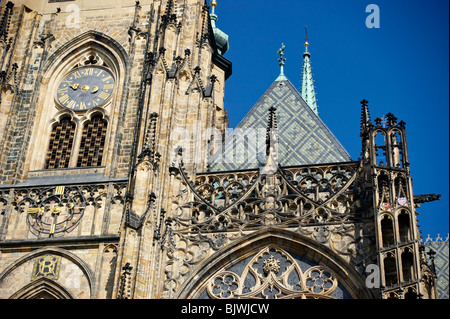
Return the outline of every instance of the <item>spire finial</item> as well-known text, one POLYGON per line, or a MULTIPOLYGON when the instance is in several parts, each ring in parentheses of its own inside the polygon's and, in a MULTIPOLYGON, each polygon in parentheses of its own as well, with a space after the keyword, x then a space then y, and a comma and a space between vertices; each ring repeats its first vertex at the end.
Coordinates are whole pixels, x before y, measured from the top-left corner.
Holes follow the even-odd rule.
POLYGON ((218 19, 217 15, 215 13, 215 8, 217 5, 217 1, 215 0, 211 0, 210 4, 212 8, 212 11, 210 15, 211 17, 211 21, 213 25, 213 27, 215 27, 215 23, 218 19))
POLYGON ((306 52, 309 46, 308 37, 307 30, 307 26, 305 26, 305 45, 304 43, 306 50, 306 52))
POLYGON ((216 13, 215 12, 215 8, 217 5, 217 1, 215 0, 211 0, 210 4, 212 8, 212 14, 216 13))
POLYGON ((283 42, 282 45, 280 49, 278 50, 277 55, 281 56, 280 57, 278 60, 280 68, 280 74, 278 78, 277 77, 277 81, 282 81, 287 79, 284 74, 284 67, 286 60, 286 59, 284 56, 285 45, 283 42))
POLYGON ((281 63, 279 64, 282 69, 283 69, 283 68, 285 64, 286 59, 284 57, 285 44, 283 42, 282 45, 280 49, 278 50, 277 55, 278 55, 281 57, 277 60, 281 63))

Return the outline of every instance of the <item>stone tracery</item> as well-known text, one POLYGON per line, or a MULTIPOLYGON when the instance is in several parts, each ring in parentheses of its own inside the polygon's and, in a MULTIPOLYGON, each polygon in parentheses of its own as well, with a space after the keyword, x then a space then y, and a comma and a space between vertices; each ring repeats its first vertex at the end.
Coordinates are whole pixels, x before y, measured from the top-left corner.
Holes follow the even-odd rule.
MULTIPOLYGON (((330 248, 345 258, 359 271, 363 271, 362 265, 369 261, 356 254, 373 241, 358 223, 361 218, 356 202, 358 196, 354 191, 356 177, 360 169, 360 163, 354 163, 337 166, 326 166, 287 168, 279 168, 275 174, 262 174, 257 170, 237 172, 198 174, 193 182, 186 175, 181 155, 178 159, 178 167, 171 168, 181 183, 180 191, 183 195, 184 201, 177 201, 171 219, 170 227, 167 231, 174 238, 173 243, 185 242, 183 247, 203 247, 192 254, 190 261, 177 259, 175 252, 180 250, 179 244, 173 245, 169 239, 164 245, 167 250, 167 265, 172 265, 178 261, 183 263, 183 268, 171 267, 165 288, 168 296, 184 283, 203 260, 222 247, 238 240, 250 232, 269 227, 274 227, 296 233, 312 239, 325 247, 330 248), (186 211, 181 207, 190 207, 186 211)), ((277 281, 268 283, 261 279, 257 280, 258 274, 250 267, 247 274, 257 282, 261 291, 251 296, 268 297, 281 297, 290 295, 301 287, 303 292, 302 297, 310 297, 319 292, 328 297, 327 292, 335 286, 332 272, 321 268, 294 276, 305 278, 288 288, 277 281)), ((216 298, 228 298, 241 297, 250 292, 239 280, 247 280, 225 272, 217 275, 208 289, 210 296, 216 298), (221 286, 229 288, 220 290, 221 286)), ((282 267, 277 271, 279 260, 266 258, 263 262, 266 270, 266 275, 277 277, 284 272, 282 267)))
POLYGON ((209 297, 215 299, 252 299, 256 298, 269 299, 294 299, 292 298, 313 299, 334 298, 333 293, 337 290, 345 291, 345 287, 339 286, 337 278, 333 271, 324 266, 315 265, 311 266, 302 261, 303 271, 298 261, 291 255, 282 249, 275 246, 268 246, 256 253, 250 261, 245 260, 237 264, 241 267, 244 266, 244 270, 239 275, 239 269, 236 265, 232 267, 233 271, 229 269, 221 271, 208 280, 206 286, 206 290, 209 297))

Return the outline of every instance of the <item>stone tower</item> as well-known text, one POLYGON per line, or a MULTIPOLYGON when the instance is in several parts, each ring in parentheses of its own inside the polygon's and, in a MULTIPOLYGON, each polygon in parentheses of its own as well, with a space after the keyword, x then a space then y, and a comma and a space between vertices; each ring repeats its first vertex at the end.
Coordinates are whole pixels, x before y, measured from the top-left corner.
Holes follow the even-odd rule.
POLYGON ((155 297, 162 293, 158 287, 149 290, 143 283, 158 280, 160 274, 149 267, 160 268, 153 256, 158 255, 153 241, 161 227, 161 210, 170 210, 171 200, 170 167, 182 139, 189 140, 192 145, 184 144, 185 149, 194 149, 189 170, 205 170, 209 152, 214 152, 213 139, 220 140, 227 127, 227 118, 224 109, 224 85, 231 72, 231 63, 221 55, 226 52, 226 42, 216 43, 214 34, 220 30, 212 27, 207 2, 194 0, 180 1, 58 1, 36 0, 2 3, 0 52, 2 76, 0 165, 1 195, 0 238, 1 244, 1 298, 43 297, 50 296, 81 298, 155 297), (132 296, 119 289, 122 267, 127 264, 132 266, 132 296), (53 275, 43 265, 51 260, 53 275), (204 133, 196 141, 190 137, 198 132, 204 133))
MULTIPOLYGON (((1 4, 0 29, 0 298, 120 299, 193 298, 223 299, 242 298, 436 298, 435 275, 419 239, 406 143, 405 125, 389 113, 386 124, 380 119, 371 124, 367 102, 363 101, 362 134, 362 159, 353 160, 318 116, 316 108, 300 94, 282 73, 242 122, 241 130, 226 137, 228 121, 224 105, 225 82, 231 74, 231 62, 224 57, 229 47, 228 35, 220 29, 215 0, 208 3, 204 0, 100 0, 96 1, 18 0, 1 4)), ((421 196, 419 202, 433 200, 430 196, 421 196)))

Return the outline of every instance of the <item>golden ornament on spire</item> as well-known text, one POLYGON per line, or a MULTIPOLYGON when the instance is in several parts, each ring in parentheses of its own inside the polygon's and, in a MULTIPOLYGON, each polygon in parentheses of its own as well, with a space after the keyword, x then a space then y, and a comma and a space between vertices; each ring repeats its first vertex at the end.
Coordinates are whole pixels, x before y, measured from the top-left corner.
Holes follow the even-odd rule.
POLYGON ((210 3, 211 7, 215 8, 217 5, 217 1, 216 0, 212 0, 210 3))

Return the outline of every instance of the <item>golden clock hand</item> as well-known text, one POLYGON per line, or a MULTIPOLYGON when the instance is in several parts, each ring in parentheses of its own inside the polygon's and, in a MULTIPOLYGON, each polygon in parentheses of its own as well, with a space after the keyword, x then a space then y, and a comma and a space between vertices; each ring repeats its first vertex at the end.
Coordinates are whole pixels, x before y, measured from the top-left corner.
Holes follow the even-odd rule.
POLYGON ((52 237, 54 236, 56 226, 58 217, 59 216, 61 207, 57 206, 56 205, 53 209, 52 216, 53 214, 53 219, 49 232, 49 236, 52 237))
POLYGON ((89 90, 91 88, 87 85, 83 85, 81 88, 82 91, 85 92, 89 90))
POLYGON ((40 208, 30 208, 27 210, 27 214, 34 214, 38 213, 40 208))
POLYGON ((91 92, 93 94, 97 93, 99 88, 98 86, 94 86, 94 87, 91 92))
POLYGON ((72 203, 69 203, 68 205, 68 209, 83 209, 86 207, 82 206, 76 206, 72 203))
POLYGON ((77 83, 75 84, 74 84, 70 86, 73 90, 77 90, 79 86, 79 84, 77 83))

